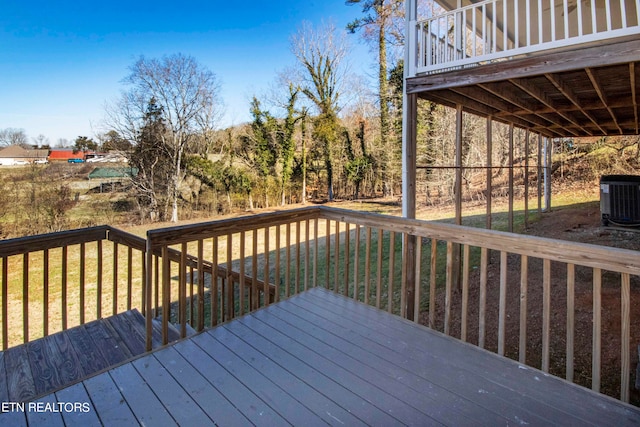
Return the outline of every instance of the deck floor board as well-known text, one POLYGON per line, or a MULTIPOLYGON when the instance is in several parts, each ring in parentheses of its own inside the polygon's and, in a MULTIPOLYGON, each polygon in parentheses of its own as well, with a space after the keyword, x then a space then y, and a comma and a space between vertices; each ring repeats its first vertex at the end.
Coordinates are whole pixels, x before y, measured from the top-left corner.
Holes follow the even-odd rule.
MULTIPOLYGON (((144 327, 144 318, 136 309, 105 319, 100 319, 23 344, 8 349, 0 353, 0 402, 25 402, 79 381, 91 375, 121 363, 145 352, 145 340, 140 332, 144 327)), ((154 338, 159 339, 158 333, 154 333, 154 338)))
MULTIPOLYGON (((49 402, 69 400, 86 401, 92 408, 86 424, 119 425, 328 425, 525 425, 640 425, 640 409, 625 404, 410 322, 323 289, 316 288, 163 348, 42 398, 49 402)), ((63 421, 59 414, 26 414, 41 425, 60 425, 63 421)), ((83 414, 63 414, 64 421, 71 425, 82 425, 83 414)), ((10 419, 22 423, 16 413, 0 414, 0 426, 10 419)))

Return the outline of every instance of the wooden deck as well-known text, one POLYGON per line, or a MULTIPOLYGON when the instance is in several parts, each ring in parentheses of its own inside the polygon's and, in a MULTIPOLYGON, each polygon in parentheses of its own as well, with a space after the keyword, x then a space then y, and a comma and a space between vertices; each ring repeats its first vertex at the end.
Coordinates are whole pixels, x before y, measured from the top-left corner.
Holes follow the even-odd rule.
POLYGON ((316 288, 166 347, 27 404, 0 415, 0 425, 136 425, 317 425, 572 425, 622 426, 640 424, 640 409, 633 407, 475 347, 325 290, 316 288), (80 404, 80 410, 70 411, 72 403, 80 404))
MULTIPOLYGON (((145 318, 135 309, 105 319, 101 319, 14 347, 0 353, 0 402, 25 402, 39 396, 59 389, 96 373, 145 353, 145 318)), ((154 339, 156 346, 160 347, 161 339, 160 325, 158 322, 154 331, 154 339)), ((170 330, 170 338, 173 342, 179 338, 179 332, 172 326, 170 330)))

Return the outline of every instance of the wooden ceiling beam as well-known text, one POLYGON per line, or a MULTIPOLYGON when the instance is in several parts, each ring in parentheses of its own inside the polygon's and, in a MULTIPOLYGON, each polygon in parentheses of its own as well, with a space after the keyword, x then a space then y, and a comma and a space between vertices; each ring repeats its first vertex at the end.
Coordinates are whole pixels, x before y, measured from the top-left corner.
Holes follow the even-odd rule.
POLYGON ((562 110, 558 105, 549 98, 547 94, 543 93, 539 88, 535 86, 529 81, 522 79, 512 79, 508 81, 543 104, 550 108, 553 113, 557 114, 569 122, 579 127, 582 125, 572 117, 564 112, 562 110))
MULTIPOLYGON (((479 84, 478 86, 489 92, 495 96, 507 102, 524 110, 530 114, 533 114, 551 125, 555 124, 556 126, 564 127, 564 124, 557 119, 556 116, 547 117, 539 114, 538 111, 538 107, 532 103, 525 101, 522 96, 520 96, 512 90, 505 89, 505 85, 491 83, 489 84, 479 84)), ((580 134, 574 131, 568 130, 568 132, 574 136, 578 136, 580 134)))
POLYGON ((600 100, 609 113, 613 124, 617 127, 620 134, 623 134, 623 131, 618 122, 616 115, 612 109, 610 105, 609 101, 601 84, 599 80, 591 68, 586 68, 585 71, 590 81, 600 100))
POLYGON ((599 124, 595 117, 584 109, 581 104, 579 99, 575 93, 558 75, 554 74, 546 73, 545 76, 556 88, 559 92, 569 100, 573 105, 577 107, 579 111, 595 125, 601 132, 606 133, 605 131, 599 124))

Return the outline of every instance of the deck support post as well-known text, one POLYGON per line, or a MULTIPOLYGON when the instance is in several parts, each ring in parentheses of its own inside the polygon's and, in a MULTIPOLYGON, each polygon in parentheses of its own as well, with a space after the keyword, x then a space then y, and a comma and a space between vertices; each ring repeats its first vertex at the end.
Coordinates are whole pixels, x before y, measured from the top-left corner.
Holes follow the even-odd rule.
POLYGON ((486 229, 492 229, 492 157, 493 153, 492 128, 493 121, 492 116, 488 116, 486 120, 487 157, 486 162, 487 169, 486 174, 486 229))
MULTIPOLYGON (((416 173, 417 129, 417 94, 407 94, 406 84, 407 78, 414 74, 415 54, 405 49, 404 60, 403 116, 402 131, 402 217, 414 219, 416 215, 416 173)), ((406 293, 404 300, 405 305, 402 309, 408 319, 412 319, 419 314, 414 312, 414 307, 416 280, 415 268, 416 236, 408 236, 402 241, 405 246, 402 251, 405 258, 402 263, 404 269, 403 274, 406 282, 402 287, 406 293)), ((407 37, 415 36, 415 21, 417 17, 417 0, 406 0, 405 5, 405 23, 407 37)))

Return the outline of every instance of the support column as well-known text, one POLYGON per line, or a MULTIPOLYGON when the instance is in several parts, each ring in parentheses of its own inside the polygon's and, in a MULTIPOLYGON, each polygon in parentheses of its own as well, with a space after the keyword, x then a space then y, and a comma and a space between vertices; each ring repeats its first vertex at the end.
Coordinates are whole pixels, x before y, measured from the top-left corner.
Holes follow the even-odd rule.
POLYGON ((509 160, 508 187, 509 194, 508 203, 508 231, 513 233, 514 229, 514 152, 514 127, 513 123, 510 123, 509 128, 509 155, 508 162, 509 160))
POLYGON ((486 124, 487 152, 487 159, 486 164, 487 168, 486 173, 486 204, 487 202, 486 211, 486 229, 492 229, 492 163, 492 116, 488 116, 486 124))
POLYGON ((456 225, 462 225, 462 137, 463 139, 462 130, 463 111, 461 103, 456 106, 456 130, 455 153, 455 166, 456 170, 455 183, 455 221, 456 225))
MULTIPOLYGON (((406 218, 416 218, 416 169, 417 127, 417 94, 407 94, 406 87, 406 81, 413 71, 415 62, 415 52, 412 56, 409 48, 405 45, 404 65, 403 112, 402 141, 402 215, 406 218)), ((413 320, 419 313, 414 313, 415 301, 415 288, 421 284, 416 284, 416 237, 408 235, 403 241, 404 270, 403 275, 406 279, 406 285, 405 290, 406 294, 404 311, 407 319, 413 320)), ((405 5, 406 30, 407 40, 414 40, 415 28, 411 29, 417 17, 417 0, 406 0, 405 5)), ((412 42, 407 46, 416 46, 412 42)))

